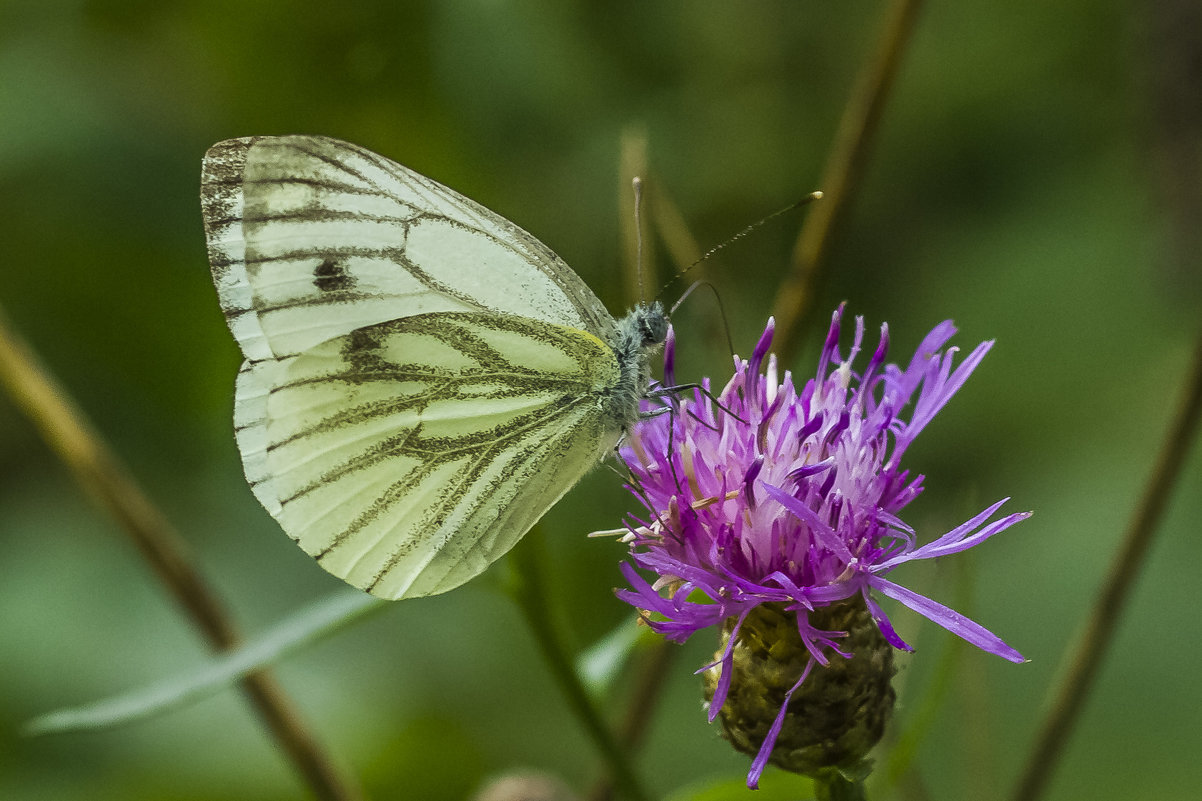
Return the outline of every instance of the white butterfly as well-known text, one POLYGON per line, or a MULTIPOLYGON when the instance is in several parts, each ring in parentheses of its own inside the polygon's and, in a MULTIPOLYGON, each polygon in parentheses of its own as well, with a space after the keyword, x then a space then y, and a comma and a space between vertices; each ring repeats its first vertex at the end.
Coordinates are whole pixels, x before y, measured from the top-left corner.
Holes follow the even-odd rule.
POLYGON ((442 593, 470 580, 503 554, 616 443, 633 420, 648 380, 647 356, 665 338, 667 322, 660 304, 641 305, 617 323, 573 271, 535 238, 497 215, 428 178, 355 145, 323 137, 288 136, 232 139, 211 147, 204 160, 201 195, 210 261, 222 308, 246 360, 237 379, 234 421, 245 472, 256 497, 294 540, 329 572, 377 596, 393 599, 442 593))

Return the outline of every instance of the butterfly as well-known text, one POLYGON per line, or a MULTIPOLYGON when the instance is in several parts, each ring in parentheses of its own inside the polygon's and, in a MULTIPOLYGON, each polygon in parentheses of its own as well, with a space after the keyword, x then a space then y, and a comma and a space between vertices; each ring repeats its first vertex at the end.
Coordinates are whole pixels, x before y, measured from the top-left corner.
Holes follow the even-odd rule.
POLYGON ((356 145, 320 136, 234 138, 214 145, 203 160, 201 195, 209 259, 222 310, 245 359, 236 381, 234 421, 237 444, 252 493, 288 534, 327 571, 374 595, 391 599, 439 594, 469 581, 514 546, 533 524, 616 445, 635 420, 649 380, 648 357, 667 335, 667 317, 659 303, 641 304, 617 322, 578 276, 546 246, 507 220, 428 178, 356 145))

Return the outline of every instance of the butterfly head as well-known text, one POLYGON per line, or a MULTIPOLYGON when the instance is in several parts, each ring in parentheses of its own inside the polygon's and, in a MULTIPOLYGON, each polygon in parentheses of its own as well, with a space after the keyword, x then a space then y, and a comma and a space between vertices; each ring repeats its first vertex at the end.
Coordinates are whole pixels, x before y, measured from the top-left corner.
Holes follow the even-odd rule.
POLYGON ((637 345, 641 348, 653 347, 663 343, 666 338, 669 322, 662 304, 658 300, 648 304, 639 304, 632 310, 631 315, 637 324, 637 332, 641 340, 637 345))
POLYGON ((647 352, 659 346, 666 340, 669 324, 668 316, 659 300, 648 304, 639 303, 623 318, 617 322, 616 340, 614 348, 620 364, 645 366, 647 352))

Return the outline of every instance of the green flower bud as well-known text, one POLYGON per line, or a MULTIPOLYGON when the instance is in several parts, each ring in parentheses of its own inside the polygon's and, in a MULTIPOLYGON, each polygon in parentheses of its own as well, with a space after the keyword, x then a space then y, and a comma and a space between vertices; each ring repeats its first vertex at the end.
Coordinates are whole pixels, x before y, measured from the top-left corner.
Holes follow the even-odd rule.
MULTIPOLYGON (((804 682, 794 691, 768 762, 792 772, 812 776, 828 775, 832 768, 847 776, 865 776, 871 765, 866 755, 881 738, 896 698, 890 681, 895 672, 891 646, 885 641, 859 595, 809 613, 809 624, 820 629, 849 632, 838 644, 851 658, 828 652, 829 665, 815 664, 804 682)), ((798 633, 797 612, 786 611, 784 604, 770 603, 755 608, 742 623, 733 651, 733 671, 728 695, 720 711, 723 734, 739 752, 757 755, 791 689, 796 685, 811 658, 798 633)), ((706 703, 712 700, 722 672, 720 665, 703 674, 706 703)), ((717 657, 720 663, 734 626, 734 619, 727 619, 717 657)))

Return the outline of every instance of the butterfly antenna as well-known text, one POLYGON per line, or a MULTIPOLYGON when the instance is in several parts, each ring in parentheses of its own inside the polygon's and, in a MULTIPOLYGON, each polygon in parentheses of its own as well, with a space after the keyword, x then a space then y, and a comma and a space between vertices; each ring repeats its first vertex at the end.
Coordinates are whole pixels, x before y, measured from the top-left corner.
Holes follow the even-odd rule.
POLYGON ((729 321, 725 311, 721 295, 713 284, 707 281, 696 281, 687 288, 669 310, 668 316, 671 317, 689 296, 698 288, 703 286, 712 292, 719 308, 719 315, 722 323, 724 334, 728 344, 728 352, 733 357, 734 353, 733 340, 729 326, 729 321))
POLYGON ((754 222, 737 232, 726 240, 711 248, 673 278, 675 280, 680 278, 721 250, 741 239, 778 217, 802 207, 823 197, 823 191, 814 191, 794 202, 754 222))
POLYGON ((632 187, 634 195, 634 216, 636 240, 636 269, 638 284, 638 296, 640 301, 645 300, 644 287, 643 242, 642 210, 643 192, 643 182, 640 176, 635 175, 632 180, 632 187))

